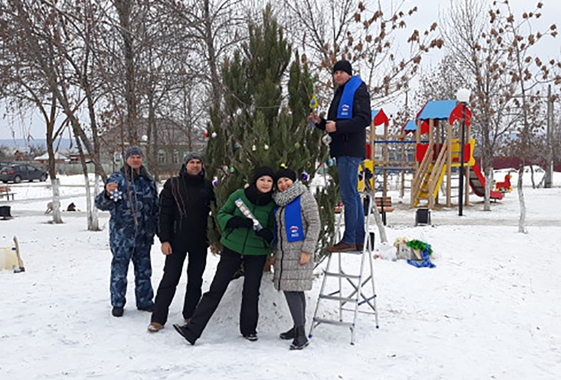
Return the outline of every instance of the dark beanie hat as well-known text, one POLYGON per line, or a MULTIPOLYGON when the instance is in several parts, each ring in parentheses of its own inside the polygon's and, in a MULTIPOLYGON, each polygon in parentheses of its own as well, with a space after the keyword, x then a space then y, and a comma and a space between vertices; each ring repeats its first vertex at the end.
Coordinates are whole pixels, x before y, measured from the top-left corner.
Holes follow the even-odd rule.
POLYGON ((183 159, 184 164, 186 164, 190 161, 194 159, 198 159, 199 160, 203 163, 203 158, 201 154, 196 152, 187 152, 184 157, 184 161, 183 159))
POLYGON ((253 176, 253 183, 255 184, 260 177, 264 176, 268 176, 272 178, 274 181, 275 175, 274 171, 271 168, 264 166, 256 169, 253 176))
POLYGON ((134 145, 127 147, 127 148, 125 152, 125 160, 127 160, 130 156, 134 155, 138 155, 142 157, 144 157, 144 155, 141 147, 139 146, 134 145))
POLYGON ((296 180, 296 173, 293 171, 287 168, 280 168, 276 173, 274 179, 275 177, 275 182, 278 182, 279 179, 285 177, 291 179, 294 183, 296 180))
POLYGON ((346 60, 338 60, 333 67, 332 73, 334 74, 337 71, 343 71, 347 73, 352 76, 352 67, 350 63, 346 60))

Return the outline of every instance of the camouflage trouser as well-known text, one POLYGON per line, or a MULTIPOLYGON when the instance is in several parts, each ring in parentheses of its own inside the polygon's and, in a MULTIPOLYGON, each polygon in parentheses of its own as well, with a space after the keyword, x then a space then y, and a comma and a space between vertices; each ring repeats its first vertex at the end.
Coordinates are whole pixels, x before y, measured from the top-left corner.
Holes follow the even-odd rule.
POLYGON ((127 275, 130 261, 132 260, 134 268, 135 280, 135 288, 136 304, 137 308, 143 308, 153 305, 153 298, 154 294, 151 282, 151 268, 150 253, 151 245, 141 245, 134 247, 119 247, 112 248, 113 257, 111 265, 111 279, 110 283, 111 301, 112 306, 117 307, 122 307, 126 304, 127 275))

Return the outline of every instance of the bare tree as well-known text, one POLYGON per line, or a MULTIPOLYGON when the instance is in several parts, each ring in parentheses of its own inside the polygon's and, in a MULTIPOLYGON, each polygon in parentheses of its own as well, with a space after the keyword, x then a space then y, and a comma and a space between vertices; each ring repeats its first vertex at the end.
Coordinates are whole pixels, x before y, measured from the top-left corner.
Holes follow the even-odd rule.
POLYGON ((491 36, 506 49, 507 54, 504 59, 499 65, 509 69, 505 72, 514 90, 510 98, 513 104, 513 111, 517 112, 520 122, 515 143, 515 153, 520 159, 519 174, 517 183, 520 208, 520 214, 518 230, 523 233, 527 232, 526 223, 526 206, 524 197, 523 182, 524 168, 531 152, 531 142, 533 134, 540 126, 539 113, 535 112, 540 94, 540 90, 544 84, 554 80, 558 82, 559 78, 552 78, 550 74, 555 61, 545 63, 537 56, 533 56, 533 46, 545 37, 554 37, 558 34, 556 25, 552 25, 545 31, 536 31, 533 22, 541 17, 542 2, 538 3, 535 10, 529 13, 524 12, 518 22, 508 2, 500 4, 494 3, 494 8, 490 10, 490 21, 492 25, 491 36))
POLYGON ((176 19, 182 30, 179 35, 184 44, 190 45, 198 57, 197 64, 192 66, 195 72, 210 86, 209 97, 214 109, 218 110, 223 96, 223 85, 221 79, 221 63, 234 46, 246 38, 242 27, 245 20, 243 14, 244 3, 240 0, 184 0, 180 1, 166 0, 159 0, 165 4, 176 19))
MULTIPOLYGON (((138 55, 138 65, 141 71, 138 77, 139 92, 142 101, 139 113, 147 119, 148 165, 159 180, 159 170, 156 158, 156 148, 159 144, 159 134, 157 128, 157 119, 179 120, 180 110, 176 110, 181 103, 180 98, 186 87, 191 86, 192 79, 198 76, 198 67, 191 62, 196 62, 198 57, 194 53, 195 49, 187 44, 181 37, 182 33, 182 25, 178 24, 175 16, 166 3, 156 3, 147 9, 146 15, 138 29, 139 38, 143 41, 143 46, 138 55)), ((205 108, 201 102, 200 108, 205 108)))
MULTIPOLYGON (((489 21, 489 8, 487 2, 480 0, 464 0, 460 2, 452 2, 449 12, 443 20, 443 34, 452 64, 459 79, 452 84, 457 87, 470 87, 473 92, 471 103, 473 114, 473 130, 481 144, 482 162, 486 179, 484 203, 484 210, 490 211, 490 194, 493 184, 493 170, 492 163, 502 137, 511 130, 516 118, 511 116, 509 99, 514 90, 514 84, 508 80, 506 74, 510 68, 510 62, 506 59, 508 52, 505 47, 505 41, 494 37, 497 32, 489 21)), ((451 99, 456 96, 452 92, 451 99)))
MULTIPOLYGON (((35 35, 51 35, 53 28, 46 20, 52 19, 52 15, 46 9, 28 4, 16 3, 2 3, 0 25, 3 32, 0 36, 2 45, 2 74, 1 78, 4 91, 3 97, 10 99, 12 106, 20 109, 33 107, 39 111, 45 121, 47 148, 49 159, 47 164, 52 186, 53 206, 52 223, 63 223, 60 206, 59 182, 56 173, 54 142, 61 134, 62 128, 55 129, 58 113, 58 100, 56 95, 45 79, 41 64, 37 64, 35 58, 27 49, 27 38, 31 32, 30 21, 32 17, 37 24, 44 22, 42 30, 34 30, 35 35), (23 23, 17 22, 23 19, 23 23)), ((56 58, 53 52, 53 46, 46 43, 41 46, 44 52, 43 62, 50 65, 56 65, 56 58)))
MULTIPOLYGON (((93 162, 101 163, 99 135, 97 123, 96 104, 102 95, 101 88, 101 78, 92 71, 95 63, 94 59, 96 52, 94 44, 98 31, 96 27, 102 15, 91 0, 81 0, 80 7, 76 7, 76 2, 58 2, 57 4, 46 1, 57 14, 61 31, 59 40, 55 40, 58 55, 64 58, 68 67, 68 75, 74 86, 81 91, 80 95, 86 104, 87 112, 89 119, 89 130, 93 144, 93 162)), ((76 135, 76 144, 79 150, 85 182, 87 209, 88 230, 95 231, 100 231, 97 209, 93 204, 85 153, 79 137, 85 135, 76 135)), ((107 176, 100 164, 95 166, 95 176, 94 195, 100 192, 100 176, 104 181, 107 176)))
POLYGON ((126 118, 124 122, 127 129, 131 144, 138 144, 140 140, 136 128, 138 100, 137 87, 137 68, 135 62, 136 58, 135 49, 133 45, 133 30, 132 26, 133 22, 133 8, 136 2, 133 0, 114 0, 113 4, 117 12, 120 29, 119 30, 122 39, 121 45, 124 67, 125 90, 124 95, 126 102, 127 109, 126 118))
POLYGON ((449 54, 442 58, 436 67, 429 67, 422 70, 419 79, 419 84, 415 90, 412 102, 414 112, 418 112, 428 101, 455 99, 456 93, 458 86, 466 81, 465 71, 460 69, 456 65, 456 58, 449 54))
POLYGON ((411 79, 417 72, 423 55, 431 49, 442 47, 443 41, 435 36, 436 22, 432 23, 426 31, 413 30, 408 32, 407 18, 417 12, 417 7, 405 9, 407 2, 402 0, 372 3, 354 0, 304 0, 300 1, 284 0, 283 4, 287 12, 284 22, 289 35, 297 46, 301 46, 300 52, 304 54, 303 58, 316 70, 318 92, 332 87, 330 69, 335 61, 342 58, 349 60, 354 64, 364 80, 369 86, 373 105, 393 100, 406 90, 411 79), (398 52, 408 50, 399 44, 398 38, 402 38, 410 49, 404 54, 398 52))

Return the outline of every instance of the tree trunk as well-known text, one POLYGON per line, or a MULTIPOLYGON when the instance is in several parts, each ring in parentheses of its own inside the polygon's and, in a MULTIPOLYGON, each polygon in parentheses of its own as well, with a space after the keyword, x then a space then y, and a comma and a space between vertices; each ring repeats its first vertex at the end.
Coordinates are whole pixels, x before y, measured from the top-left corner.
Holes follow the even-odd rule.
POLYGON ((148 168, 151 173, 154 177, 156 181, 159 181, 159 169, 158 171, 154 164, 155 162, 155 156, 156 146, 153 144, 152 137, 156 135, 156 120, 154 100, 154 93, 151 91, 148 96, 148 116, 147 135, 148 139, 146 147, 147 147, 147 160, 148 168))
POLYGON ((90 231, 95 231, 93 224, 93 205, 90 184, 89 185, 88 170, 86 160, 80 139, 77 136, 75 137, 80 157, 80 161, 85 181, 86 199, 87 224, 87 229, 90 231))
POLYGON ((53 197, 52 199, 53 207, 53 220, 49 223, 58 224, 62 224, 63 222, 61 215, 60 202, 60 195, 59 188, 60 184, 59 179, 55 177, 51 177, 51 181, 53 197))
MULTIPOLYGON (((94 205, 92 208, 92 227, 91 231, 101 231, 101 229, 99 226, 99 217, 98 210, 94 205)), ((94 198, 100 191, 100 176, 97 172, 95 175, 94 190, 94 198)))
POLYGON ((188 147, 189 151, 193 151, 193 126, 192 122, 193 118, 192 114, 193 110, 192 98, 190 95, 190 90, 189 92, 189 96, 186 96, 188 95, 184 93, 184 99, 186 104, 184 104, 184 109, 187 110, 187 116, 186 118, 189 124, 188 123, 187 129, 188 133, 187 134, 187 139, 188 147))
MULTIPOLYGON (((387 237, 384 224, 383 223, 381 216, 376 205, 375 198, 373 194, 372 199, 374 203, 373 205, 368 206, 372 208, 372 213, 374 217, 376 225, 377 225, 380 236, 380 239, 381 243, 387 243, 387 237)), ((368 236, 369 232, 368 229, 367 228, 365 232, 368 236)))
POLYGON ((532 184, 532 188, 535 189, 536 187, 534 173, 533 165, 530 165, 531 179, 532 184))
MULTIPOLYGON (((91 88, 88 78, 87 69, 87 65, 84 69, 83 80, 83 85, 87 102, 88 112, 90 120, 90 126, 92 134, 93 146, 93 156, 91 150, 89 153, 93 158, 96 177, 101 176, 103 180, 106 180, 107 178, 105 171, 101 165, 99 133, 97 125, 97 120, 96 116, 95 107, 94 95, 91 88)), ((89 53, 89 50, 86 52, 89 53)), ((97 210, 96 213, 97 216, 97 210)))
POLYGON ((520 210, 520 215, 519 219, 518 232, 523 233, 527 233, 526 222, 526 208, 523 187, 523 180, 524 168, 525 168, 523 159, 520 163, 517 185, 518 187, 518 194, 520 210))
POLYGON ((133 1, 129 0, 122 0, 114 2, 119 18, 121 34, 123 38, 123 52, 125 67, 125 96, 127 107, 127 113, 125 123, 128 134, 128 142, 134 145, 138 144, 139 140, 136 126, 137 112, 136 81, 135 58, 133 44, 133 39, 131 31, 131 21, 133 1))
POLYGON ((213 107, 216 112, 220 112, 220 103, 222 96, 221 82, 218 65, 218 59, 215 48, 214 31, 212 30, 213 18, 210 11, 210 0, 204 0, 204 18, 205 22, 204 24, 205 36, 204 40, 207 48, 208 58, 212 91, 213 107))
MULTIPOLYGON (((93 220, 93 209, 95 208, 92 201, 91 190, 89 182, 88 172, 86 167, 84 174, 85 187, 86 191, 86 198, 87 220, 87 227, 89 231, 94 231, 93 220)), ((83 162, 82 166, 84 171, 84 166, 86 166, 83 162)))
POLYGON ((545 188, 552 188, 553 170, 554 165, 553 142, 553 130, 554 126, 553 119, 553 101, 551 93, 551 85, 548 86, 547 111, 547 152, 545 174, 543 180, 545 188))
POLYGON ((485 192, 483 200, 483 211, 491 211, 491 190, 493 189, 494 181, 492 160, 492 156, 488 150, 484 149, 482 158, 481 163, 485 169, 484 168, 485 182, 485 192))
POLYGON ((53 93, 51 109, 51 115, 46 124, 47 129, 46 134, 48 157, 48 170, 52 185, 52 212, 53 218, 51 223, 58 224, 63 223, 60 207, 59 188, 59 184, 56 171, 56 164, 54 146, 54 127, 56 115, 56 98, 53 93))
POLYGON ((485 190, 484 197, 484 211, 491 211, 490 202, 490 193, 492 189, 493 183, 493 173, 492 168, 487 168, 485 171, 485 187, 484 192, 485 190))
POLYGON ((152 132, 152 137, 150 142, 152 145, 153 152, 154 156, 153 167, 154 168, 150 169, 154 171, 154 178, 157 183, 160 179, 159 175, 160 171, 159 158, 159 141, 158 134, 156 128, 154 128, 152 132))

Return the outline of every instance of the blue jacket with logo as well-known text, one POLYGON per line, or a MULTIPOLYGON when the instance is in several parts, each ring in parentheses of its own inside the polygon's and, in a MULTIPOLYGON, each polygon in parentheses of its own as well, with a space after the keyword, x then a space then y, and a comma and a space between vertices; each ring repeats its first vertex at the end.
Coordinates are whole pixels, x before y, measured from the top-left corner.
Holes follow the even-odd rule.
POLYGON ((110 245, 112 250, 119 247, 130 247, 140 245, 153 245, 154 236, 157 231, 159 204, 156 184, 144 167, 142 166, 139 174, 133 172, 129 166, 125 165, 119 172, 115 172, 108 178, 107 183, 114 182, 118 184, 118 190, 122 192, 123 198, 116 202, 108 197, 105 190, 96 196, 95 203, 97 208, 104 211, 109 211, 111 215, 110 224, 110 245))

